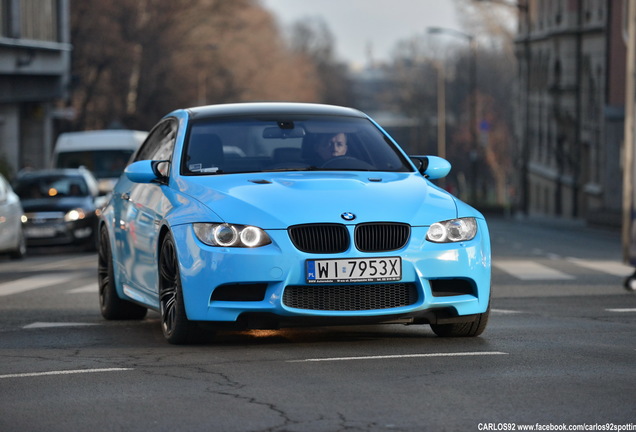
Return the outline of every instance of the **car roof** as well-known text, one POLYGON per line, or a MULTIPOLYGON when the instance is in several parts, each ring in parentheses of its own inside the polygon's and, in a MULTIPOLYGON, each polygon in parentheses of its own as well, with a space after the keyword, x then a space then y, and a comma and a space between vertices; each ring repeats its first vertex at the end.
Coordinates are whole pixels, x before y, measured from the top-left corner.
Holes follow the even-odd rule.
POLYGON ((72 151, 122 149, 124 148, 134 150, 140 146, 147 136, 148 132, 133 130, 96 130, 90 131, 69 132, 60 134, 55 145, 55 153, 72 151))
POLYGON ((91 173, 84 168, 65 168, 63 169, 53 169, 31 170, 23 171, 19 173, 17 179, 32 177, 56 176, 83 176, 91 173))
POLYGON ((211 117, 223 117, 242 116, 265 115, 328 115, 367 118, 365 114, 358 110, 351 108, 322 104, 302 103, 280 102, 256 102, 252 103, 242 103, 224 104, 194 107, 186 109, 192 119, 211 117))

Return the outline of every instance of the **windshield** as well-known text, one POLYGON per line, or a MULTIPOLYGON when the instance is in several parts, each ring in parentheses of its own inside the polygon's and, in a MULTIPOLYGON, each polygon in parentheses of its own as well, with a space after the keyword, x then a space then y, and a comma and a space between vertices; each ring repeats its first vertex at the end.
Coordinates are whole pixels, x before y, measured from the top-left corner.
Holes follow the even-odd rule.
POLYGON ((92 172, 97 179, 112 178, 116 178, 121 175, 129 160, 134 150, 121 149, 123 150, 102 150, 63 152, 58 154, 57 168, 78 168, 83 166, 92 172))
POLYGON ((391 142, 367 119, 348 117, 334 117, 296 118, 289 116, 284 118, 270 119, 253 119, 202 121, 192 124, 181 170, 185 174, 216 174, 296 170, 342 170, 365 171, 412 171, 411 167, 391 142))
POLYGON ((72 176, 51 175, 47 176, 28 177, 17 180, 14 190, 21 200, 38 199, 44 198, 79 197, 88 196, 89 192, 87 184, 82 176, 72 176))

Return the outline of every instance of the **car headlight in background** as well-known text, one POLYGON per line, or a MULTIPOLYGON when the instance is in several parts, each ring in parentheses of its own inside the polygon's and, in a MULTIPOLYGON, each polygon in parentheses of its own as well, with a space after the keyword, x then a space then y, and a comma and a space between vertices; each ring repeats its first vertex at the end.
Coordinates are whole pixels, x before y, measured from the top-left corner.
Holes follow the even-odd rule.
POLYGON ((475 218, 461 218, 433 223, 430 227, 425 238, 429 241, 437 243, 445 243, 467 241, 473 239, 477 232, 477 224, 475 218))
POLYGON ((231 247, 243 247, 252 248, 266 245, 271 243, 271 239, 262 229, 252 226, 239 225, 223 223, 222 224, 208 223, 194 223, 194 231, 198 239, 202 242, 210 246, 231 247))
POLYGON ((79 208, 68 211, 65 215, 64 218, 65 223, 66 222, 70 222, 75 221, 86 218, 86 214, 83 209, 79 208))

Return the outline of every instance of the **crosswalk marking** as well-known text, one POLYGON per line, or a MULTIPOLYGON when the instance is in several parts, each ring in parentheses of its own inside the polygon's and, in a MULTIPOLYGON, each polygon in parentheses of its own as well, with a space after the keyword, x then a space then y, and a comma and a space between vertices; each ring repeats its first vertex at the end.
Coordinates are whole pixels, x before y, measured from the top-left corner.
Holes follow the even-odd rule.
MULTIPOLYGON (((536 261, 517 259, 495 259, 492 263, 493 269, 496 269, 522 281, 565 281, 579 279, 586 276, 582 275, 573 275, 536 261)), ((0 283, 0 297, 23 293, 33 290, 64 284, 77 278, 77 273, 44 273, 7 282, 0 283)), ((558 260, 567 262, 578 267, 613 276, 624 278, 634 273, 634 268, 617 260, 595 260, 569 257, 565 258, 555 257, 550 263, 555 262, 554 267, 558 266, 558 260)), ((65 293, 70 295, 87 293, 92 294, 97 293, 98 289, 96 281, 78 287, 66 289, 65 293)))
POLYGON ((7 282, 0 284, 0 297, 24 292, 50 286, 67 282, 75 278, 75 276, 71 274, 53 274, 47 273, 23 278, 9 282, 7 282))
POLYGON ((605 260, 595 260, 572 258, 568 258, 567 260, 579 266, 612 275, 622 277, 626 277, 634 272, 634 268, 632 267, 617 261, 605 260))
POLYGON ((522 280, 571 280, 576 278, 571 275, 536 262, 525 260, 506 260, 493 262, 493 266, 504 272, 522 280))

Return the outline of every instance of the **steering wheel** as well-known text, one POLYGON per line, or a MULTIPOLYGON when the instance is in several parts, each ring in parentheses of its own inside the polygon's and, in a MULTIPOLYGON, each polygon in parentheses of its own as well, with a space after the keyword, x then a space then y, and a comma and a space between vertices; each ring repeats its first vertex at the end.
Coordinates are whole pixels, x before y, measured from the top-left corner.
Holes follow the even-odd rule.
POLYGON ((350 156, 338 156, 328 160, 321 165, 321 168, 342 169, 351 169, 372 170, 375 168, 366 162, 350 156))

